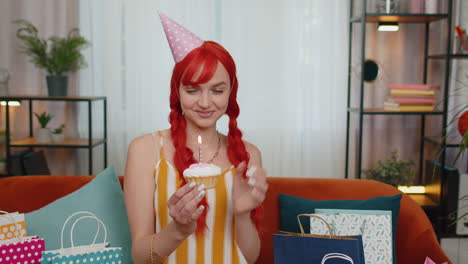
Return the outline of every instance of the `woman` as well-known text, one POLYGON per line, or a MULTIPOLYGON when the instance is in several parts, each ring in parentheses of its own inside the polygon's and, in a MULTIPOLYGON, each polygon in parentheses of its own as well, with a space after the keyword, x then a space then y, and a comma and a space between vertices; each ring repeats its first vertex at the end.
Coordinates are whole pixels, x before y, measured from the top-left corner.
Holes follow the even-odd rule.
POLYGON ((171 82, 170 104, 171 110, 169 117, 171 128, 142 136, 133 140, 129 146, 125 179, 125 198, 133 243, 132 252, 135 263, 163 263, 167 257, 168 263, 254 263, 258 257, 260 249, 260 240, 256 226, 261 216, 261 206, 268 188, 259 150, 253 145, 242 140, 242 132, 238 129, 236 120, 239 114, 239 107, 236 100, 238 86, 235 63, 229 53, 217 43, 202 40, 164 15, 160 15, 176 64, 173 71, 171 82), (194 156, 198 149, 197 138, 200 134, 203 140, 203 149, 202 162, 214 164, 222 168, 223 172, 218 183, 214 189, 205 190, 203 185, 186 184, 181 173, 192 164, 197 162, 198 157, 194 156), (223 135, 216 130, 216 123, 225 113, 230 117, 228 135, 223 135))

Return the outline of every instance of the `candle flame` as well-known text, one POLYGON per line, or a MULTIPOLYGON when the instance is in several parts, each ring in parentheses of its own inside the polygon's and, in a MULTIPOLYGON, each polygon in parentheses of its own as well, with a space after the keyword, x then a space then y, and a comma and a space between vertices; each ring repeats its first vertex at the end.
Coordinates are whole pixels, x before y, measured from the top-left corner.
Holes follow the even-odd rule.
POLYGON ((202 144, 202 138, 199 134, 198 139, 198 144, 202 144))

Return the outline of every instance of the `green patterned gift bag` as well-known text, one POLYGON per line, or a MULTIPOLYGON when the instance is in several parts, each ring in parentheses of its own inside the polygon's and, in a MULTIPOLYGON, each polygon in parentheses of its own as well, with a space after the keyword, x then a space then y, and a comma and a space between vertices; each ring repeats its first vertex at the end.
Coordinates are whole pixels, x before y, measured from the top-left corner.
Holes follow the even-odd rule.
MULTIPOLYGON (((366 264, 390 264, 394 263, 393 258, 392 232, 391 217, 391 211, 369 210, 324 209, 316 209, 315 213, 323 218, 330 224, 337 235, 344 235, 348 236, 355 235, 361 235, 363 240, 364 252, 366 264)), ((310 233, 321 235, 327 232, 326 227, 319 221, 314 218, 310 218, 310 233)))

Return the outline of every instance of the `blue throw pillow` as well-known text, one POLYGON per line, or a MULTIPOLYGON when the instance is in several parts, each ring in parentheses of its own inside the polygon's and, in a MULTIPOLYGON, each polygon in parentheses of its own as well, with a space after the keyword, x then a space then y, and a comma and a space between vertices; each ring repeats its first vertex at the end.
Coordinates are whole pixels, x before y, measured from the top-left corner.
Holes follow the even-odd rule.
MULTIPOLYGON (((123 263, 132 263, 131 250, 131 238, 123 195, 123 191, 113 168, 109 167, 99 174, 90 182, 74 192, 55 201, 38 210, 25 214, 26 226, 28 235, 37 235, 45 239, 46 250, 60 249, 60 235, 63 224, 70 215, 80 211, 88 211, 94 214, 103 221, 106 226, 108 235, 107 239, 111 247, 122 247, 123 253, 123 263)), ((96 221, 89 219, 84 219, 78 223, 73 234, 74 245, 87 245, 91 244, 97 229, 96 221)), ((64 248, 71 247, 70 242, 70 232, 73 222, 81 216, 75 216, 67 225, 64 234, 64 248)), ((103 242, 102 229, 98 238, 97 243, 103 242)))
MULTIPOLYGON (((300 233, 300 229, 297 220, 297 215, 303 213, 315 213, 315 208, 328 209, 344 209, 367 210, 388 210, 392 212, 393 253, 393 263, 396 263, 396 246, 395 239, 397 231, 397 226, 400 209, 400 201, 403 195, 385 196, 372 198, 365 200, 312 200, 283 194, 279 194, 280 224, 280 229, 284 231, 300 233)), ((303 221, 302 224, 305 230, 310 230, 310 221, 303 221)))

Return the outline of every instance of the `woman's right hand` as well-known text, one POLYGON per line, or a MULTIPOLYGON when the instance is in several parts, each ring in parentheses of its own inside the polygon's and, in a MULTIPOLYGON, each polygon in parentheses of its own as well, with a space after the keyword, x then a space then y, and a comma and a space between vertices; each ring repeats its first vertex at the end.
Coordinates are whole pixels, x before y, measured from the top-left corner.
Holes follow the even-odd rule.
POLYGON ((201 206, 197 206, 202 199, 205 194, 205 187, 203 184, 197 187, 195 183, 186 184, 180 188, 172 195, 168 201, 169 214, 173 219, 179 232, 184 236, 187 237, 196 231, 196 224, 197 220, 205 209, 203 205, 201 206))

